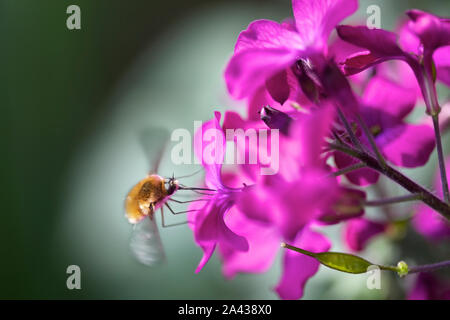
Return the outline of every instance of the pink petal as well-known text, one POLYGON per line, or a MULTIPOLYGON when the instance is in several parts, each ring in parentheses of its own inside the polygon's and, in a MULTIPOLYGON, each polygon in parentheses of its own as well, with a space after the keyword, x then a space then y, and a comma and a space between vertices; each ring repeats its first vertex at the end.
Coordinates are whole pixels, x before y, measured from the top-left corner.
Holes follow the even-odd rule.
POLYGON ((407 116, 414 108, 416 100, 416 93, 408 88, 404 87, 382 77, 376 76, 370 80, 364 92, 363 100, 365 104, 380 111, 388 117, 400 120, 407 116))
POLYGON ((302 40, 296 32, 290 30, 277 22, 269 20, 257 20, 251 23, 250 23, 247 29, 241 32, 237 40, 235 48, 235 54, 246 50, 259 49, 276 49, 285 48, 298 49, 302 50, 304 47, 302 40))
POLYGON ((290 91, 289 89, 289 85, 287 81, 287 74, 286 70, 282 70, 270 78, 266 80, 266 86, 268 91, 273 99, 279 103, 282 104, 288 99, 290 91))
POLYGON ((221 116, 219 112, 215 112, 213 120, 203 123, 201 130, 196 131, 194 138, 194 151, 197 157, 201 162, 205 170, 205 181, 208 187, 215 189, 220 188, 222 184, 220 175, 224 157, 225 145, 225 136, 220 125, 220 120, 221 116), (214 142, 215 158, 213 159, 208 159, 209 155, 204 150, 214 142), (215 131, 214 141, 207 141, 206 136, 207 132, 214 129, 215 131))
POLYGON ((450 283, 449 283, 443 279, 438 278, 437 276, 431 273, 418 273, 415 284, 411 291, 406 298, 409 300, 450 300, 450 283))
POLYGON ((404 23, 400 26, 399 31, 399 43, 402 49, 407 52, 411 52, 415 54, 419 54, 420 52, 420 40, 414 32, 409 28, 408 23, 404 23))
POLYGON ((247 187, 241 192, 238 198, 237 203, 237 207, 250 219, 261 222, 266 223, 275 223, 275 216, 278 214, 274 211, 278 210, 274 202, 271 198, 272 188, 269 186, 261 186, 261 184, 267 181, 263 179, 259 184, 247 187))
POLYGON ((386 230, 387 225, 386 224, 370 220, 363 218, 357 218, 353 219, 346 223, 344 230, 344 238, 345 242, 350 249, 356 251, 360 251, 364 249, 369 241, 376 236, 382 233, 386 230))
POLYGON ((279 235, 274 228, 269 225, 259 223, 247 218, 238 210, 234 208, 230 212, 225 219, 231 230, 236 230, 248 240, 249 246, 249 250, 245 252, 236 250, 226 245, 220 245, 220 249, 223 259, 223 272, 227 278, 232 278, 238 273, 242 272, 253 273, 261 273, 267 271, 271 266, 280 247, 280 240, 279 235))
POLYGON ((369 51, 361 51, 351 55, 342 63, 343 67, 343 71, 345 75, 353 75, 357 74, 366 69, 373 66, 390 59, 390 56, 381 56, 374 54, 369 51))
POLYGON ((370 29, 365 26, 351 26, 343 25, 337 27, 338 35, 344 40, 355 45, 368 50, 372 53, 378 56, 390 56, 388 57, 404 56, 403 52, 397 44, 397 36, 395 33, 381 29, 370 29))
POLYGON ((436 66, 437 78, 448 86, 450 86, 450 46, 444 46, 446 47, 441 47, 436 50, 433 55, 433 59, 435 63, 436 66))
POLYGON ((199 273, 209 260, 214 252, 216 245, 217 244, 204 244, 206 245, 201 245, 201 247, 204 253, 203 254, 202 258, 199 263, 195 271, 195 273, 199 273))
POLYGON ((408 168, 413 168, 426 164, 435 146, 435 139, 433 129, 426 125, 402 124, 385 129, 376 138, 377 144, 383 153, 389 161, 396 165, 408 168))
MULTIPOLYGON (((365 186, 373 184, 377 182, 380 176, 378 172, 372 169, 366 168, 355 170, 345 175, 350 182, 356 185, 365 186)), ((349 156, 341 152, 334 152, 334 158, 337 168, 341 169, 345 168, 358 162, 349 156)))
POLYGON ((427 206, 423 205, 419 205, 419 211, 415 215, 412 221, 413 226, 418 232, 427 237, 435 241, 439 241, 443 239, 450 239, 450 223, 443 218, 440 214, 437 213, 427 206))
POLYGON ((237 250, 244 251, 248 250, 248 244, 246 239, 230 230, 224 221, 224 215, 228 212, 232 205, 231 201, 227 199, 218 199, 216 196, 203 207, 202 211, 206 211, 203 215, 203 220, 200 222, 195 231, 196 239, 199 243, 213 243, 215 242, 224 243, 237 250))
POLYGON ((426 49, 433 51, 439 47, 450 45, 450 20, 441 18, 432 14, 422 11, 416 9, 407 11, 407 15, 409 16, 411 20, 409 24, 410 29, 418 36, 426 49))
POLYGON ((380 29, 370 29, 365 26, 343 26, 337 26, 337 31, 340 38, 352 44, 368 50, 353 54, 352 56, 348 57, 344 63, 344 70, 347 75, 355 74, 371 66, 378 64, 387 60, 398 59, 406 59, 407 55, 403 51, 397 44, 397 35, 392 32, 380 29))
POLYGON ((297 31, 306 45, 315 47, 321 49, 325 47, 329 36, 331 32, 338 23, 356 11, 358 7, 358 2, 355 0, 339 0, 335 1, 325 0, 317 0, 313 1, 303 0, 293 0, 292 3, 293 11, 295 19, 297 31))
MULTIPOLYGON (((444 218, 439 214, 424 204, 420 204, 417 208, 417 212, 413 218, 412 223, 416 230, 423 235, 435 241, 437 241, 450 238, 450 222, 444 218)), ((434 187, 440 197, 442 197, 442 186, 439 171, 437 171, 435 175, 434 182, 435 180, 434 187)), ((447 180, 450 181, 450 156, 446 161, 445 165, 447 170, 447 180)))
POLYGON ((363 215, 364 213, 364 208, 362 204, 366 197, 366 192, 356 189, 340 186, 338 192, 336 192, 336 198, 332 206, 325 211, 318 220, 325 224, 334 224, 363 215))
MULTIPOLYGON (((303 296, 304 288, 308 279, 315 275, 319 268, 319 262, 312 258, 294 251, 286 250, 283 262, 283 273, 279 283, 275 289, 281 299, 286 299, 290 300, 299 299, 303 296)), ((321 252, 328 251, 331 245, 327 238, 319 233, 313 231, 308 228, 306 228, 297 234, 294 242, 288 244, 313 252, 321 252)))
MULTIPOLYGON (((260 115, 259 113, 262 107, 266 105, 273 105, 273 101, 274 102, 267 91, 265 86, 262 86, 251 96, 248 102, 248 120, 251 121, 260 121, 260 115)), ((224 124, 225 126, 225 122, 226 118, 225 116, 224 124)))
POLYGON ((323 105, 322 107, 307 115, 300 115, 295 122, 291 125, 290 134, 293 140, 301 146, 301 151, 299 155, 298 163, 305 168, 318 168, 323 166, 323 159, 321 156, 326 145, 326 139, 330 134, 331 127, 334 120, 335 112, 333 107, 329 105, 323 105))
POLYGON ((225 79, 229 93, 236 99, 252 96, 260 87, 264 85, 266 80, 270 78, 282 70, 290 66, 303 55, 299 50, 281 47, 279 48, 261 48, 241 50, 234 55, 229 62, 225 71, 225 79))

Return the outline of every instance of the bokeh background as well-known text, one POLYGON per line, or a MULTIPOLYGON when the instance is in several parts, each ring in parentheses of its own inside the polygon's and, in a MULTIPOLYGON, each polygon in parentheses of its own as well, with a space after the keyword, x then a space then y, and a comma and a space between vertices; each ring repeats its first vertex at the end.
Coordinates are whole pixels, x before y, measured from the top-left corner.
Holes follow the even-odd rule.
MULTIPOLYGON (((214 257, 200 274, 193 274, 202 252, 195 244, 188 226, 160 229, 168 258, 167 264, 156 268, 148 268, 136 263, 127 248, 131 229, 123 216, 123 200, 130 187, 145 175, 149 167, 147 152, 139 141, 139 133, 147 128, 162 127, 168 129, 185 128, 193 132, 193 121, 211 118, 213 110, 239 109, 239 104, 227 98, 222 74, 239 32, 255 19, 266 18, 279 21, 291 15, 290 0, 218 1, 207 0, 173 1, 70 0, 0 0, 0 101, 2 128, 1 169, 0 298, 121 299, 276 299, 272 290, 280 276, 280 258, 269 272, 259 275, 240 275, 228 282, 221 274, 219 258, 214 257), (82 30, 66 29, 66 8, 72 4, 80 5, 82 30), (73 264, 81 267, 81 290, 67 290, 66 285, 66 267, 73 264)), ((337 273, 322 267, 317 276, 308 283, 305 299, 368 299, 401 298, 412 280, 399 281, 387 275, 382 277, 382 290, 367 290, 366 277, 337 273)), ((361 255, 380 263, 394 263, 405 256, 415 262, 427 262, 431 250, 436 256, 449 254, 448 247, 430 246, 409 229, 402 240, 378 239, 361 255)), ((365 20, 368 4, 380 5, 382 28, 392 28, 405 9, 414 7, 450 16, 448 1, 374 1, 360 1, 358 17, 365 20)), ((194 172, 195 166, 172 166, 167 154, 160 171, 167 175, 194 172)), ((407 171, 428 186, 436 164, 434 154, 427 169, 407 171)), ((327 231, 335 240, 333 250, 348 250, 339 245, 340 227, 331 227, 327 231)), ((443 147, 449 150, 450 144, 447 136, 443 147)))

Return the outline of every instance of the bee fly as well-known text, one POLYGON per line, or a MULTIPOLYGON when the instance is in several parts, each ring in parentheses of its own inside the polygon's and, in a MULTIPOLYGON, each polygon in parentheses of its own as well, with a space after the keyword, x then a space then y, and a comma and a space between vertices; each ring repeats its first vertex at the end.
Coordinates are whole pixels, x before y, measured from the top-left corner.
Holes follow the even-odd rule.
MULTIPOLYGON (((164 219, 163 206, 167 207, 172 214, 176 215, 193 211, 191 210, 176 212, 169 206, 168 201, 172 201, 176 203, 189 203, 197 201, 208 201, 203 199, 184 201, 175 200, 170 197, 178 191, 183 190, 188 190, 205 195, 213 195, 210 193, 204 193, 208 191, 214 192, 215 190, 203 188, 187 187, 179 182, 173 175, 171 178, 165 178, 156 174, 162 157, 163 148, 156 154, 157 158, 155 162, 152 170, 145 178, 141 180, 129 191, 125 201, 125 215, 129 223, 133 225, 133 232, 130 241, 130 248, 137 260, 146 265, 153 265, 165 259, 164 251, 155 219, 155 213, 159 208, 161 212, 161 222, 163 227, 179 225, 187 223, 188 221, 166 225, 164 219)), ((191 176, 201 171, 198 171, 193 174, 178 178, 183 178, 191 176)))

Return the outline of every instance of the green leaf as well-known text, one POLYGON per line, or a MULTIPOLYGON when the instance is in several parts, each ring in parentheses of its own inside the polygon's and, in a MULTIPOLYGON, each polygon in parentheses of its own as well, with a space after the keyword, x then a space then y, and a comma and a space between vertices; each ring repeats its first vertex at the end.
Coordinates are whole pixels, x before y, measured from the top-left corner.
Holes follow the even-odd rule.
POLYGON ((355 274, 366 273, 368 268, 374 264, 360 257, 353 255, 344 253, 332 252, 323 252, 316 254, 316 259, 322 264, 330 268, 343 272, 351 273, 355 274))
POLYGON ((366 273, 368 268, 374 264, 360 257, 351 254, 335 252, 327 252, 315 253, 288 245, 284 243, 281 245, 286 248, 290 249, 309 256, 315 259, 322 264, 328 267, 339 271, 348 273, 357 274, 366 273))

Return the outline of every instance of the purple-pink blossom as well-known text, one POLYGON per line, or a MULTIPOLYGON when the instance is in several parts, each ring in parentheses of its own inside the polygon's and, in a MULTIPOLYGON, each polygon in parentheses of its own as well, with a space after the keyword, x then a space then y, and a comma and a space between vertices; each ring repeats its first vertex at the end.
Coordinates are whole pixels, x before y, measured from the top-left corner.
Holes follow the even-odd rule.
MULTIPOLYGON (((230 279, 239 273, 263 273, 272 266, 283 242, 310 252, 323 252, 331 249, 332 244, 323 231, 330 225, 343 223, 343 241, 351 251, 361 252, 374 237, 385 236, 398 221, 389 214, 380 219, 364 216, 367 205, 394 205, 398 202, 420 201, 411 223, 419 233, 434 241, 450 236, 450 224, 443 216, 446 209, 441 190, 438 196, 406 177, 398 168, 418 168, 427 163, 439 140, 432 122, 425 120, 411 121, 410 117, 422 95, 429 115, 436 116, 440 109, 435 86, 436 79, 449 85, 449 67, 450 29, 448 20, 419 10, 407 11, 408 20, 401 23, 397 33, 363 26, 336 26, 357 10, 358 2, 351 0, 292 0, 293 18, 280 23, 268 20, 256 20, 240 33, 224 74, 228 92, 234 99, 246 99, 246 112, 225 111, 222 123, 218 112, 195 133, 195 152, 205 171, 205 191, 198 200, 191 204, 189 218, 195 241, 204 253, 195 272, 205 268, 213 253, 217 251, 225 277, 230 279), (392 199, 368 202, 365 187, 377 183, 382 174, 412 193, 392 199), (231 149, 239 161, 224 165, 231 149), (331 32, 336 28, 339 38, 329 41, 331 32), (276 165, 266 162, 276 159, 276 165), (212 128, 214 134, 205 133, 212 128)), ((306 283, 319 269, 319 262, 309 256, 288 250, 282 250, 282 274, 274 289, 281 299, 298 299, 303 296, 306 283)), ((420 275, 410 297, 438 297, 430 291, 434 281, 420 275)), ((435 189, 442 190, 440 179, 436 179, 435 189)), ((443 121, 440 129, 448 127, 443 121)))
POLYGON ((233 55, 225 71, 225 78, 229 92, 234 98, 242 98, 251 97, 259 89, 265 86, 276 101, 283 104, 289 96, 289 79, 292 68, 296 69, 296 62, 302 59, 312 58, 316 55, 325 55, 327 51, 327 43, 330 33, 338 23, 357 10, 357 1, 351 0, 339 0, 335 1, 325 0, 312 1, 302 0, 292 0, 294 20, 286 23, 280 23, 268 20, 258 20, 251 23, 246 30, 242 31, 238 38, 233 55))

